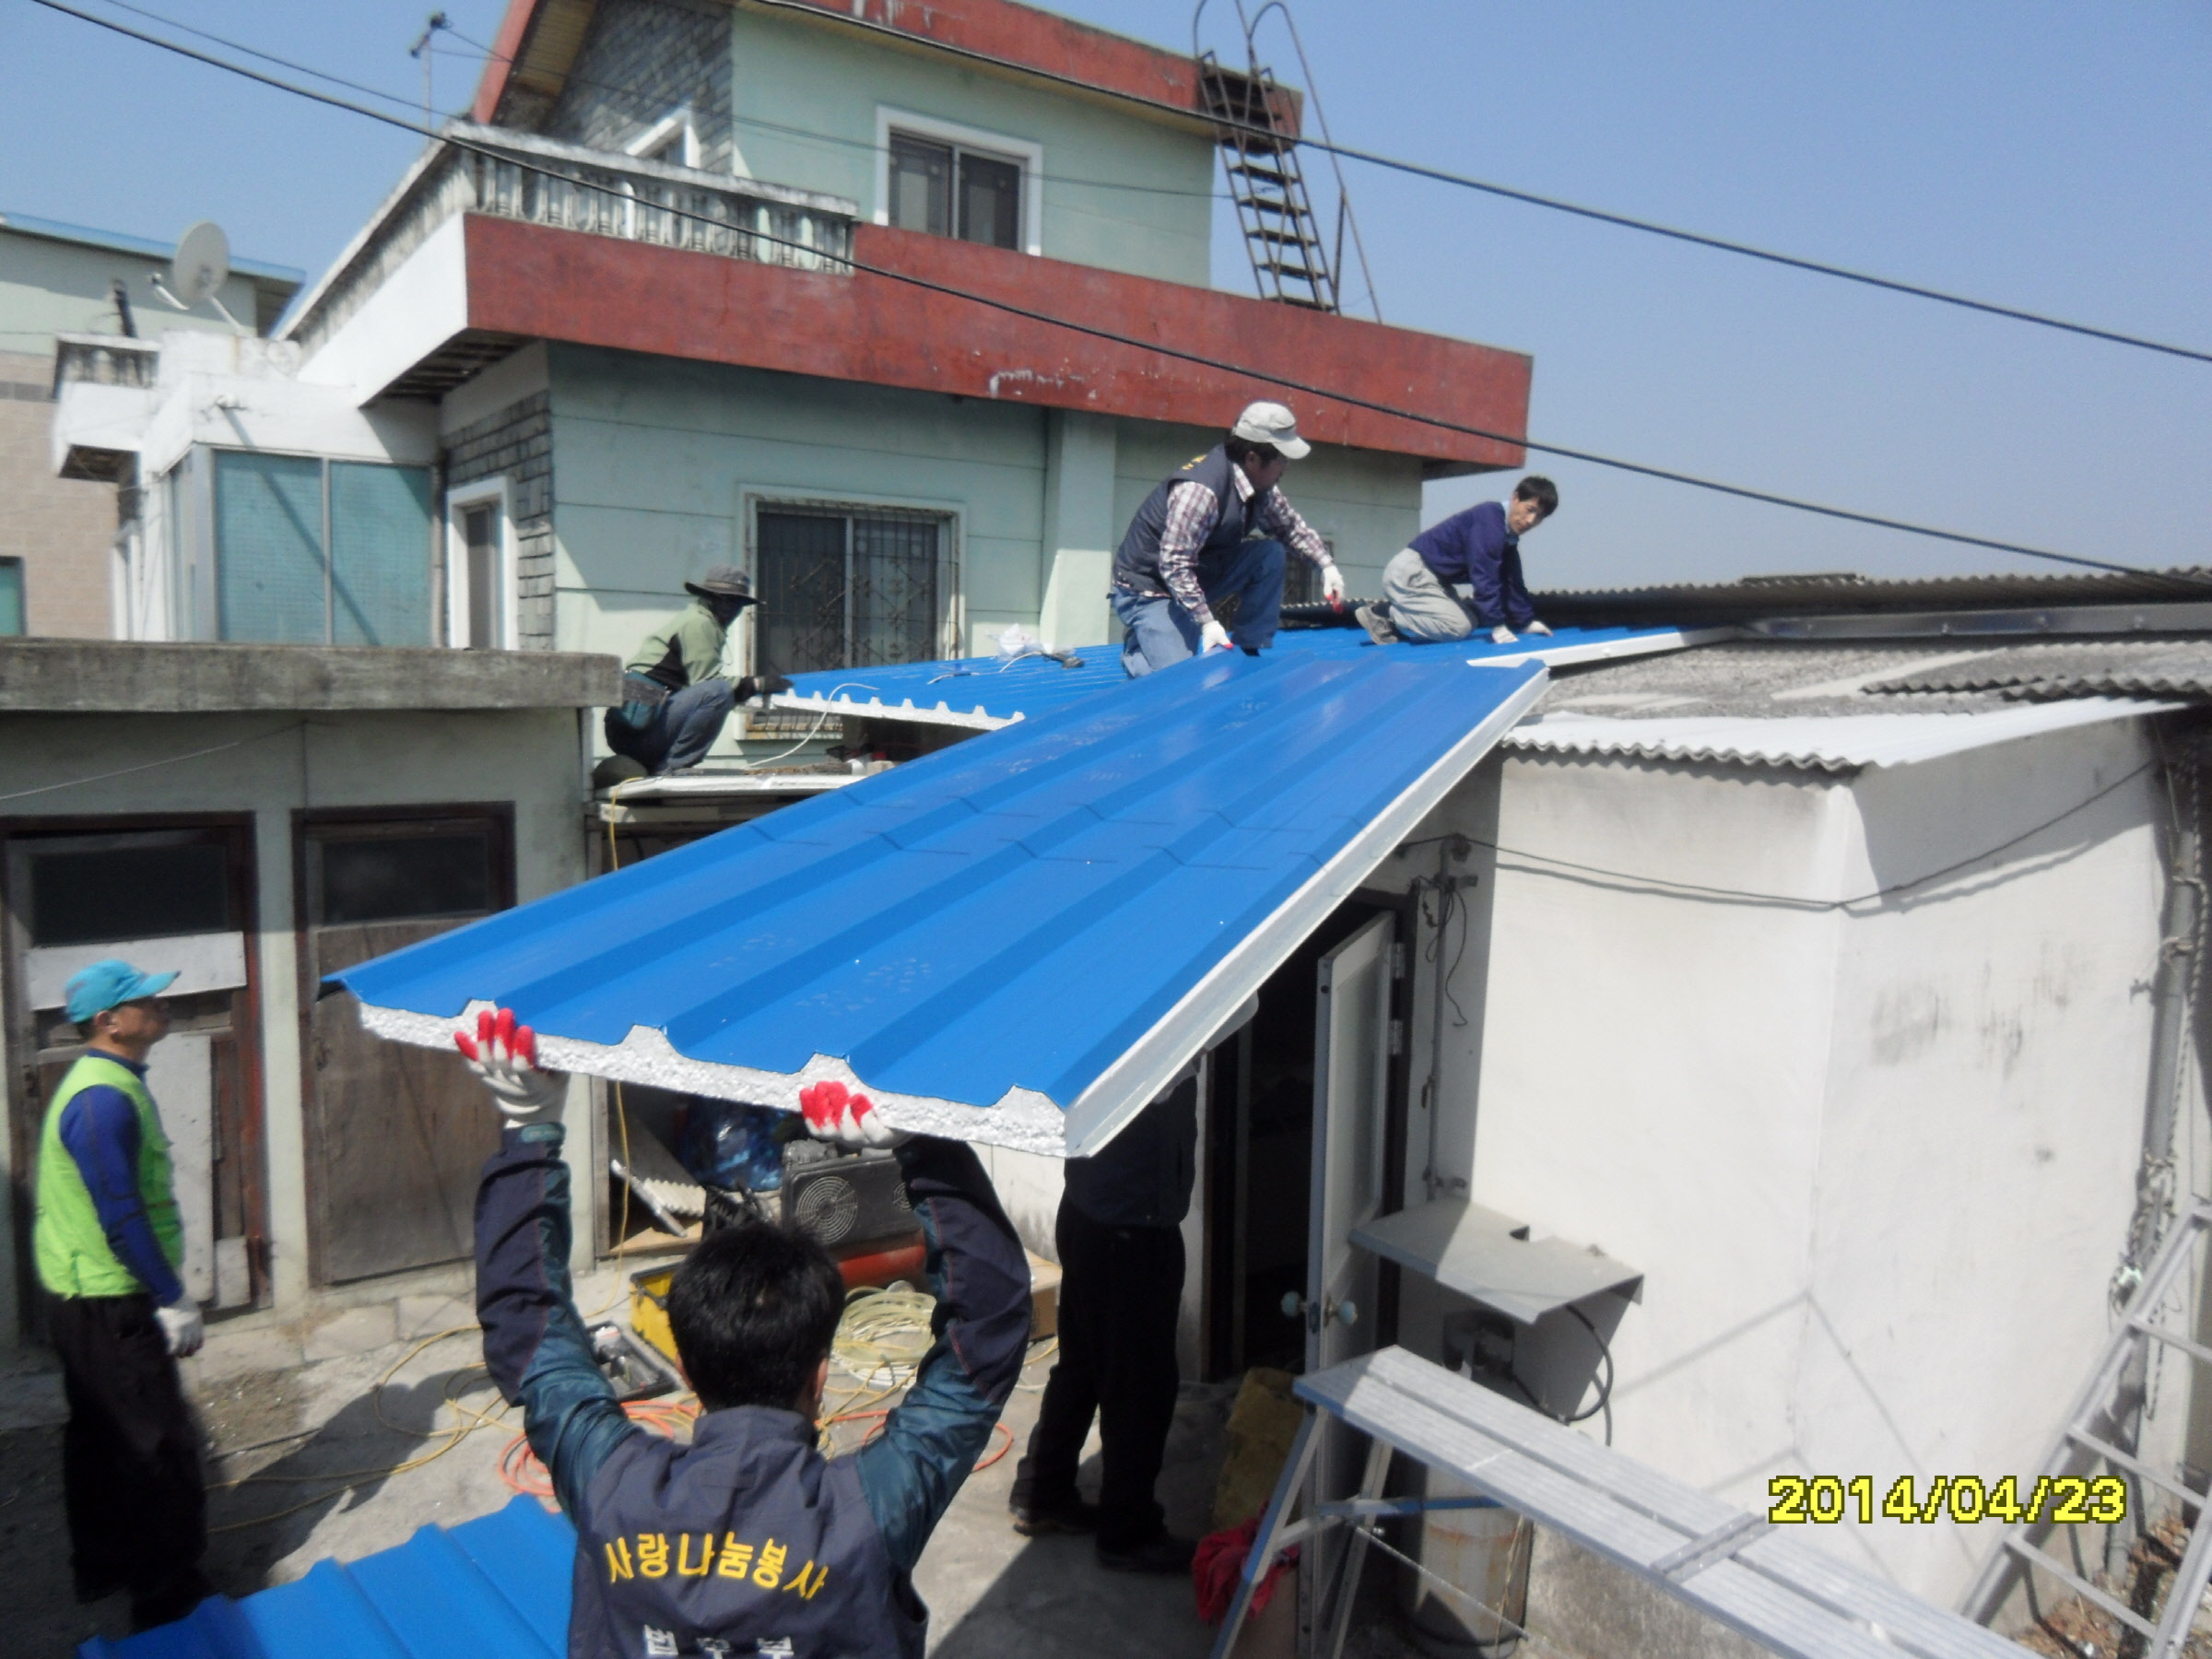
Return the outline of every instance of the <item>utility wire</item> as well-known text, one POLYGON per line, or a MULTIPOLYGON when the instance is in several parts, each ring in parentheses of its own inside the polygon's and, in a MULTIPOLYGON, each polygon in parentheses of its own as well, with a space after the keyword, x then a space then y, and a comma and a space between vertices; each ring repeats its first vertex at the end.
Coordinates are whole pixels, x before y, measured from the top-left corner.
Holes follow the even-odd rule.
MULTIPOLYGON (((1429 415, 1060 316, 908 273, 848 257, 822 256, 819 250, 762 230, 749 230, 753 240, 832 260, 847 268, 1053 327, 1415 424, 1729 497, 1950 543, 2084 568, 2138 576, 2170 584, 2177 592, 2201 593, 2212 584, 2212 577, 2183 574, 2052 550, 1821 503, 1429 415)), ((60 0, 32 0, 33 4, 258 83, 579 188, 617 195, 609 187, 477 141, 437 132, 420 124, 269 75, 79 9, 60 0)), ((656 206, 655 211, 722 231, 728 224, 671 206, 656 206)), ((752 0, 756 4, 792 4, 794 0, 752 0)))
MULTIPOLYGON (((1618 227, 1978 312, 2199 362, 2212 363, 2212 352, 2173 345, 1762 248, 1512 187, 1433 166, 1301 135, 1294 141, 1304 147, 1384 169, 1618 227)), ((1100 86, 932 38, 927 43, 934 49, 1189 120, 1203 119, 1218 127, 1280 139, 1273 129, 1184 109, 1155 99, 1100 86)), ((806 0, 747 0, 748 4, 785 10, 912 43, 915 37, 891 26, 825 9, 806 0)))

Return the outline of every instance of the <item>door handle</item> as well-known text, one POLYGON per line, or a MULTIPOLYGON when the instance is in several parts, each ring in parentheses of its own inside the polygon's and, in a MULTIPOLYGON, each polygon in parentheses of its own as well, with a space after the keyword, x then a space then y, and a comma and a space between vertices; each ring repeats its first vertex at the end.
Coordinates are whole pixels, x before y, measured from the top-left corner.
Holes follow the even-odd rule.
POLYGON ((1324 1324, 1335 1322, 1347 1328, 1357 1325, 1359 1308, 1352 1299, 1324 1299, 1320 1305, 1301 1297, 1296 1291, 1285 1292, 1280 1306, 1286 1318, 1301 1319, 1309 1331, 1318 1332, 1324 1324))

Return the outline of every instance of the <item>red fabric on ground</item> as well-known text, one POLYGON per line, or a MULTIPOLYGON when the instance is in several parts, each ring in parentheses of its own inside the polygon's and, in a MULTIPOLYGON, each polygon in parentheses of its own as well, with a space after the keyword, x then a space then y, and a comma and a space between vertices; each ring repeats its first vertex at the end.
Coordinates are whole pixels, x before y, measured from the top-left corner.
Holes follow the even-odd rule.
MULTIPOLYGON (((1208 1535, 1198 1542, 1193 1560, 1192 1572, 1199 1616, 1208 1624, 1218 1624, 1232 1606, 1243 1569, 1256 1539, 1261 1516, 1255 1515, 1238 1526, 1208 1535)), ((1265 1610, 1279 1580, 1299 1554, 1296 1545, 1281 1552, 1255 1587, 1248 1616, 1255 1616, 1265 1610)))

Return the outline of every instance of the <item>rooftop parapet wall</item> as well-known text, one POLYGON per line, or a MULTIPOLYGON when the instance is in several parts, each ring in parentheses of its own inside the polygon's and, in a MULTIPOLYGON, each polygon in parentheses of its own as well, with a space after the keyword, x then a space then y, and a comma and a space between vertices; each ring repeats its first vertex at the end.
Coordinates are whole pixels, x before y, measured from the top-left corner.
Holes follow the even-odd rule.
POLYGON ((47 639, 0 640, 0 713, 183 713, 300 711, 471 711, 599 707, 618 701, 619 665, 613 657, 575 653, 209 643, 156 643, 47 639))
MULTIPOLYGON (((1005 73, 1033 76, 1174 117, 1186 111, 1194 123, 1202 111, 1197 64, 1191 57, 1007 0, 735 0, 734 10, 810 18, 856 38, 871 36, 897 46, 944 51, 1005 73)), ((476 121, 533 125, 551 110, 575 65, 598 7, 598 0, 510 0, 471 112, 476 121)), ((1286 90, 1280 120, 1288 132, 1299 130, 1298 96, 1286 90)))
POLYGON ((1532 368, 1528 356, 1444 337, 888 228, 855 227, 854 260, 1133 338, 1156 340, 1253 370, 1231 373, 1081 334, 861 270, 849 276, 786 269, 470 215, 466 222, 467 328, 926 391, 1206 427, 1224 427, 1244 403, 1273 393, 1292 404, 1303 432, 1320 442, 1419 457, 1441 470, 1483 470, 1521 465, 1521 445, 1476 437, 1279 388, 1273 373, 1500 434, 1524 430, 1532 368))

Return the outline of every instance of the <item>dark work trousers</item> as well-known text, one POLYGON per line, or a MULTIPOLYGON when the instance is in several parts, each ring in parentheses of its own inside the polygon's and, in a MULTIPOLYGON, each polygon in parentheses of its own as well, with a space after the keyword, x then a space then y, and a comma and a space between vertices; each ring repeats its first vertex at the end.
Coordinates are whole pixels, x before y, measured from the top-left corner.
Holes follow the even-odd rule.
POLYGON ((1177 1399, 1176 1333, 1185 1264, 1182 1233, 1174 1227, 1112 1228, 1096 1221, 1065 1200, 1059 1208, 1054 1234, 1063 1274, 1058 1300, 1058 1359, 1045 1386, 1039 1419, 1020 1471, 1030 1479, 1031 1501, 1041 1509, 1066 1503, 1077 1497, 1076 1475, 1095 1411, 1101 1437, 1102 1463, 1098 1542, 1104 1550, 1126 1549, 1146 1544, 1163 1532, 1163 1512, 1153 1496, 1177 1399))
POLYGON ((206 1546, 206 1503, 197 1434, 149 1295, 47 1299, 49 1334, 61 1360, 69 1415, 63 1444, 65 1508, 77 1589, 88 1596, 126 1587, 134 1595, 134 1621, 142 1627, 183 1616, 208 1591, 198 1566, 206 1546))
POLYGON ((698 764, 719 735, 735 706, 735 688, 729 680, 717 677, 677 690, 654 711, 649 726, 634 729, 620 718, 620 710, 609 710, 603 724, 606 738, 612 750, 638 761, 657 776, 698 764))

